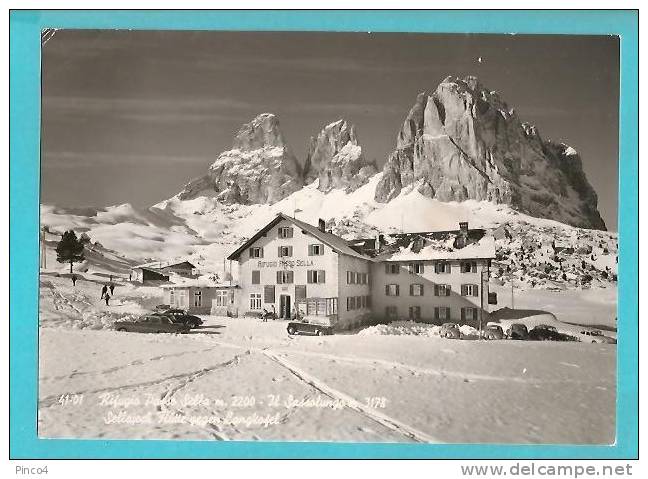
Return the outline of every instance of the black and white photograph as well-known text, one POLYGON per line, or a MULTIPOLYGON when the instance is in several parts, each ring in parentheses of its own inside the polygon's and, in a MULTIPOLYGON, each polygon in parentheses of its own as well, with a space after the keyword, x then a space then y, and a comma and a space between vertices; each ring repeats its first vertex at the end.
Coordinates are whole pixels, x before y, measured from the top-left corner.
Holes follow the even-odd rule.
POLYGON ((612 445, 616 441, 619 124, 619 36, 610 35, 543 35, 270 31, 206 31, 48 28, 41 35, 41 121, 38 370, 38 437, 46 439, 132 439, 381 443, 612 445))

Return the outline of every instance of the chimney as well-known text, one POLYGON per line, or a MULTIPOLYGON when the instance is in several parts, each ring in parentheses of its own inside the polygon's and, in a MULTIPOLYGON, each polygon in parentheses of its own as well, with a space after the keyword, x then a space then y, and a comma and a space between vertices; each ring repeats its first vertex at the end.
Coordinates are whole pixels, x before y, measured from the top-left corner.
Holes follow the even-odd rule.
POLYGON ((318 223, 318 229, 323 232, 326 232, 326 223, 324 219, 319 218, 318 223))
POLYGON ((468 222, 460 222, 459 225, 460 232, 465 235, 468 233, 468 222))

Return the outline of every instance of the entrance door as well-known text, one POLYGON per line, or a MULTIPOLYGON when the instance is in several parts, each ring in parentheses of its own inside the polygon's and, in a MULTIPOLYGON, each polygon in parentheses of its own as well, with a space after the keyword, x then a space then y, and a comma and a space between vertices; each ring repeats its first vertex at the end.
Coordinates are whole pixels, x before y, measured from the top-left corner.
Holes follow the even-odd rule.
POLYGON ((290 319, 291 315, 291 297, 288 295, 280 295, 280 317, 286 319, 290 319))

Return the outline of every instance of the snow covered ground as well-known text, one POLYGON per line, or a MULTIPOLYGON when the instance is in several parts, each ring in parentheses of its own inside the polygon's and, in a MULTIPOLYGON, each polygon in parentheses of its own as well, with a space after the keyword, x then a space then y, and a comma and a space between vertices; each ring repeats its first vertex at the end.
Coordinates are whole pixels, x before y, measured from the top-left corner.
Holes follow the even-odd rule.
POLYGON ((113 320, 143 311, 162 301, 157 289, 118 283, 111 307, 99 302, 101 277, 83 276, 73 289, 69 278, 44 273, 41 277, 39 400, 39 436, 55 438, 152 438, 161 439, 416 442, 588 443, 607 444, 614 442, 616 387, 616 346, 604 344, 501 341, 492 342, 444 340, 433 334, 368 334, 364 332, 321 337, 288 337, 284 322, 263 322, 253 319, 206 317, 204 326, 186 335, 158 335, 116 332, 108 329, 113 320))

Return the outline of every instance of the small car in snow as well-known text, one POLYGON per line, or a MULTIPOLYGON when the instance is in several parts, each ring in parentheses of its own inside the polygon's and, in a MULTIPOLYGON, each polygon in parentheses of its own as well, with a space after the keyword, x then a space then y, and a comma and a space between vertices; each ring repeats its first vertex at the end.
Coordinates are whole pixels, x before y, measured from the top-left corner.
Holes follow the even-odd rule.
POLYGON ((561 333, 553 326, 541 324, 534 327, 529 333, 529 338, 527 338, 531 340, 546 341, 575 341, 576 338, 567 334, 561 333))
POLYGON ((441 328, 440 335, 442 338, 453 339, 461 339, 462 335, 458 324, 454 323, 444 323, 441 328))
POLYGON ((482 331, 482 335, 483 339, 488 340, 499 340, 504 339, 504 333, 501 326, 495 324, 491 324, 486 326, 486 328, 482 331))
POLYGON ((512 323, 506 331, 506 336, 508 339, 519 340, 524 340, 528 339, 529 332, 525 324, 519 323, 512 323))
POLYGON ((315 335, 320 336, 333 334, 333 327, 329 326, 305 322, 299 321, 292 321, 287 326, 287 331, 289 335, 315 335))
POLYGON ((185 324, 192 328, 195 328, 203 324, 202 320, 196 316, 188 314, 187 311, 180 309, 167 309, 167 310, 154 313, 152 314, 160 316, 166 316, 170 318, 174 323, 180 323, 185 324))
POLYGON ((579 333, 586 338, 580 339, 584 342, 588 342, 602 344, 617 344, 617 339, 603 335, 600 330, 584 330, 579 333))
POLYGON ((183 323, 173 322, 169 317, 160 315, 151 314, 149 315, 144 315, 133 321, 115 321, 114 326, 115 330, 125 332, 160 333, 180 333, 182 334, 190 332, 190 327, 183 323))

